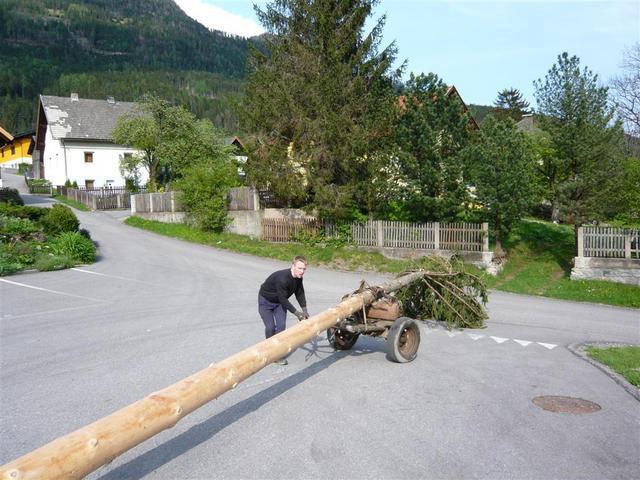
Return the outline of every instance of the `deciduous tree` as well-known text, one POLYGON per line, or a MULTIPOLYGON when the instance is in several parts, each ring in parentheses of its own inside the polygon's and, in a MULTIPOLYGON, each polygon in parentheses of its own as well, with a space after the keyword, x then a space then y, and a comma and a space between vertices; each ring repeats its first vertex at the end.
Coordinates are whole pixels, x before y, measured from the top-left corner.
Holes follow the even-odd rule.
POLYGON ((222 230, 227 223, 226 196, 229 188, 238 184, 237 165, 232 154, 232 147, 224 145, 221 135, 209 120, 199 120, 183 108, 172 106, 167 102, 155 97, 145 97, 141 104, 140 112, 121 119, 114 130, 114 141, 139 149, 142 153, 138 158, 130 159, 122 163, 129 163, 129 168, 135 167, 136 160, 149 170, 151 190, 155 190, 155 184, 161 171, 165 182, 173 181, 175 189, 182 190, 183 204, 190 213, 199 227, 205 230, 222 230))
POLYGON ((636 137, 640 137, 640 43, 636 43, 632 47, 625 51, 622 67, 624 73, 613 78, 611 84, 615 94, 616 106, 617 111, 620 117, 623 121, 628 133, 636 137))

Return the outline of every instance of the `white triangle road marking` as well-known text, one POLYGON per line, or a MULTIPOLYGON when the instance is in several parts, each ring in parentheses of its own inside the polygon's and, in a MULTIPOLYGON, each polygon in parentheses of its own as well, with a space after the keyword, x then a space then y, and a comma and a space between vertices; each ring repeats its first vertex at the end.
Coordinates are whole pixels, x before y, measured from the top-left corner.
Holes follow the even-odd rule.
POLYGON ((510 339, 506 338, 492 336, 489 338, 491 338, 495 341, 500 344, 510 339))
POLYGON ((514 339, 515 342, 525 347, 532 343, 531 341, 524 340, 514 339))
POLYGON ((539 342, 535 342, 538 344, 550 350, 551 350, 557 346, 556 344, 552 344, 539 342))
POLYGON ((475 341, 481 338, 484 338, 485 336, 486 335, 479 334, 475 334, 469 333, 468 335, 471 339, 475 341))

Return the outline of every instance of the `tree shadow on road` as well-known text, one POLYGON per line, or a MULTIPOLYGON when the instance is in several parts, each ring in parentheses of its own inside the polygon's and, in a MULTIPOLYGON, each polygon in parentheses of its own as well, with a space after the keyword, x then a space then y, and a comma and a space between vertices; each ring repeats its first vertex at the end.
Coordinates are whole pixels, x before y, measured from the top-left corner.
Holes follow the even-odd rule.
POLYGON ((361 348, 355 348, 351 351, 335 352, 329 347, 320 343, 316 340, 300 348, 308 352, 305 356, 305 361, 314 356, 320 358, 319 351, 328 356, 285 378, 268 388, 263 390, 193 427, 181 434, 126 463, 119 466, 99 477, 100 480, 140 479, 195 447, 209 440, 222 430, 275 399, 346 356, 353 355, 359 356, 380 351, 375 345, 364 341, 361 348))

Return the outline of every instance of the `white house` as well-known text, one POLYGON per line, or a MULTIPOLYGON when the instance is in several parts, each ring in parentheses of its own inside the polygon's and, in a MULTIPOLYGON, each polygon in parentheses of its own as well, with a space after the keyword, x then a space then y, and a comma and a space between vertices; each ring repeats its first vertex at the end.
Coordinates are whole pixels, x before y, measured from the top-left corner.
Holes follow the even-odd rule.
MULTIPOLYGON (((81 99, 73 92, 70 97, 61 97, 40 95, 33 163, 34 177, 47 179, 54 185, 63 185, 66 181, 75 182, 82 187, 93 188, 125 185, 125 180, 119 172, 120 159, 138 152, 134 149, 114 144, 112 140, 112 132, 119 118, 136 111, 137 104, 129 102, 117 102, 111 97, 105 100, 81 99)), ((141 184, 147 183, 148 171, 141 170, 141 184)))

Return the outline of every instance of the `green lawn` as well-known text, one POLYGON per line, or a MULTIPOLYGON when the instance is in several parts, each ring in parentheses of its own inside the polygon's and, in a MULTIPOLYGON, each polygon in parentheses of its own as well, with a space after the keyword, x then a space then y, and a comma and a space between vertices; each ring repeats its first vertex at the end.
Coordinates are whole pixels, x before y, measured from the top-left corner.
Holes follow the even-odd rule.
MULTIPOLYGON (((640 308, 640 287, 603 281, 570 281, 570 274, 574 248, 574 233, 572 227, 535 220, 522 220, 516 225, 504 246, 508 253, 508 259, 502 272, 495 277, 478 271, 490 288, 504 291, 562 299, 640 308)), ((369 252, 353 248, 329 245, 285 244, 275 244, 251 239, 243 235, 205 233, 181 224, 165 224, 130 216, 127 224, 169 236, 233 251, 283 260, 289 260, 299 254, 305 255, 312 264, 347 270, 367 270, 398 273, 408 268, 411 263, 407 260, 390 260, 378 253, 369 252)))
POLYGON ((489 288, 516 293, 544 296, 554 298, 640 308, 640 287, 604 281, 592 280, 571 281, 570 276, 575 243, 573 227, 535 220, 524 220, 517 223, 505 244, 509 256, 502 272, 496 277, 484 276, 489 288))
POLYGON ((590 357, 607 366, 624 377, 628 381, 635 386, 640 388, 640 346, 629 346, 627 347, 617 347, 603 348, 587 347, 587 353, 590 357))

